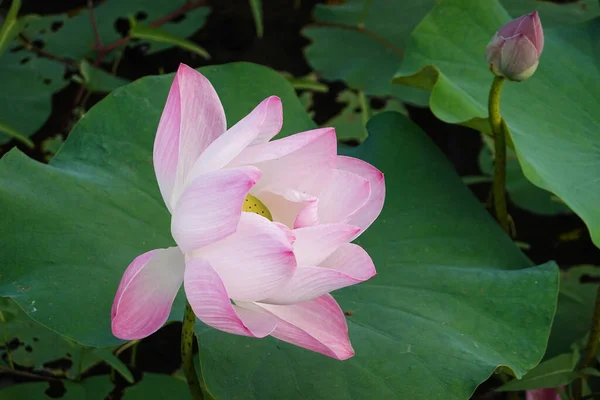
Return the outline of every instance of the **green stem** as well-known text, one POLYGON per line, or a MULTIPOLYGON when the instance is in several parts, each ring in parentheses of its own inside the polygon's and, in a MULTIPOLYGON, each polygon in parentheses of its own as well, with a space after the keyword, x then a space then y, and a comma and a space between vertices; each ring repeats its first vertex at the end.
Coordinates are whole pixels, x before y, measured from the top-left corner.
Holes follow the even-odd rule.
POLYGON ((508 129, 502 118, 500 111, 500 99, 501 91, 505 78, 496 76, 495 77, 490 89, 488 106, 489 112, 489 119, 494 139, 495 158, 494 167, 494 172, 493 191, 495 215, 499 223, 505 232, 509 233, 509 224, 506 199, 505 191, 506 171, 506 137, 508 129))
MULTIPOLYGON (((600 286, 599 284, 596 297, 591 329, 587 344, 584 353, 583 360, 579 369, 582 370, 593 366, 595 362, 600 342, 600 286)), ((573 389, 573 398, 577 400, 581 399, 583 380, 587 378, 584 375, 584 377, 574 382, 573 389)))
POLYGON ((194 365, 193 350, 195 315, 189 303, 186 300, 186 306, 183 318, 182 334, 181 339, 181 352, 183 367, 183 371, 193 400, 203 400, 204 398, 203 394, 194 365))
POLYGON ((131 351, 130 365, 134 366, 136 365, 137 347, 138 347, 136 342, 135 346, 134 344, 131 351))

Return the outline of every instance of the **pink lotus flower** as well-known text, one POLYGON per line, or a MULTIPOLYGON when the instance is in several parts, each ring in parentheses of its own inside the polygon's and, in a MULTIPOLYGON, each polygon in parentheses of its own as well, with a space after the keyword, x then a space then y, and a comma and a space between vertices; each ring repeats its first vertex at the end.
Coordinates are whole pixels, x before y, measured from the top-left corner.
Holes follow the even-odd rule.
POLYGON ((344 314, 329 292, 367 280, 376 273, 370 256, 359 246, 350 242, 363 232, 379 214, 383 206, 385 187, 382 173, 369 164, 357 159, 337 155, 336 135, 333 128, 316 129, 270 142, 281 129, 283 120, 281 100, 274 96, 269 97, 227 131, 223 107, 210 81, 194 70, 182 64, 175 77, 159 124, 154 147, 154 167, 162 196, 172 216, 171 233, 178 247, 149 251, 135 258, 123 275, 112 307, 112 329, 115 336, 128 340, 146 337, 160 328, 167 319, 176 294, 183 283, 187 298, 197 317, 207 325, 229 333, 260 338, 268 335, 338 359, 346 359, 353 355, 344 314))
POLYGON ((546 388, 540 389, 526 391, 526 400, 561 400, 560 396, 556 389, 552 388, 546 388))
POLYGON ((488 45, 486 51, 486 58, 493 73, 499 76, 503 76, 514 81, 521 81, 527 79, 534 73, 537 68, 539 60, 543 50, 544 42, 544 36, 541 23, 537 11, 534 11, 509 22, 498 30, 488 45))

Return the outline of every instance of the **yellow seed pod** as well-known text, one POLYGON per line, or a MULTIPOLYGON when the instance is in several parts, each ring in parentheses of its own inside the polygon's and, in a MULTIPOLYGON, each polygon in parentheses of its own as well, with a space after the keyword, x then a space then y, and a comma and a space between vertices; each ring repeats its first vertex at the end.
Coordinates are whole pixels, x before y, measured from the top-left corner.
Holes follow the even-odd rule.
POLYGON ((259 199, 252 195, 248 194, 243 204, 242 211, 254 213, 262 216, 272 221, 272 216, 270 212, 266 206, 259 199))

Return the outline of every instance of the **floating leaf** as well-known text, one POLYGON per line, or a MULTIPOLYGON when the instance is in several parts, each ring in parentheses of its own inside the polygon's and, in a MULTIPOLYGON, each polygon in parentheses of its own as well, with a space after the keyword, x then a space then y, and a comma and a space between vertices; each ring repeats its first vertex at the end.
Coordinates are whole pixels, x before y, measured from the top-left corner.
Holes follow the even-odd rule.
MULTIPOLYGON (((501 103, 502 113, 510 128, 518 157, 525 176, 536 185, 555 194, 586 222, 595 244, 600 246, 600 210, 597 205, 600 192, 600 180, 594 178, 600 167, 600 149, 598 138, 600 123, 600 73, 593 59, 592 47, 593 39, 592 33, 600 23, 598 18, 583 24, 545 30, 545 46, 538 70, 531 79, 520 83, 509 82, 504 86, 501 103)), ((487 120, 487 99, 492 77, 483 58, 487 43, 497 29, 509 20, 509 16, 496 0, 484 2, 477 0, 445 0, 432 10, 414 31, 407 53, 395 82, 431 90, 430 107, 436 116, 446 122, 467 124, 483 131, 489 131, 487 120)))

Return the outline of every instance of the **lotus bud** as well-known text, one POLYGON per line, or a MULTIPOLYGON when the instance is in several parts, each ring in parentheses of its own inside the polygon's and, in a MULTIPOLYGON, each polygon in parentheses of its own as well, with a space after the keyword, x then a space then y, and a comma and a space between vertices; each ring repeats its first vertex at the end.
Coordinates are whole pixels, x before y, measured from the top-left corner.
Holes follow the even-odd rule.
POLYGON ((498 30, 486 48, 486 60, 488 61, 490 69, 495 75, 505 77, 513 81, 522 81, 532 76, 537 68, 544 44, 544 37, 541 22, 536 10, 511 21, 498 30))

